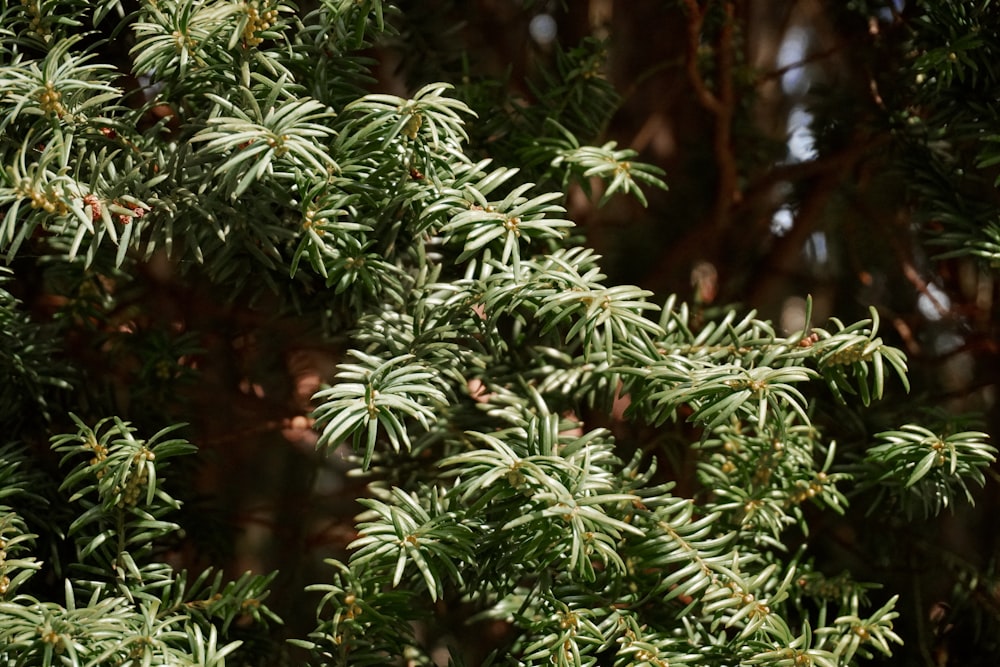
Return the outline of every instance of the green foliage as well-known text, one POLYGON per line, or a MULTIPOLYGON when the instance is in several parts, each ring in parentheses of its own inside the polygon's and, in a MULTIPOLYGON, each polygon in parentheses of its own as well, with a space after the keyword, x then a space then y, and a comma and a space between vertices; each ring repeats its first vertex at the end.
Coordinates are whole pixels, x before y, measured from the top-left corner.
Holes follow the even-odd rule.
MULTIPOLYGON (((995 449, 986 443, 989 435, 975 430, 940 435, 922 426, 907 424, 898 430, 876 434, 883 443, 870 448, 864 461, 873 484, 884 485, 880 490, 880 496, 891 495, 894 501, 901 504, 908 515, 916 513, 917 507, 925 515, 936 515, 956 498, 973 499, 968 484, 985 485, 985 476, 983 470, 996 460, 995 449)), ((873 511, 880 505, 875 501, 869 511, 873 511)))
POLYGON ((36 546, 37 535, 30 532, 23 514, 34 520, 39 519, 38 514, 24 510, 34 504, 36 512, 44 509, 46 504, 45 498, 28 490, 28 486, 39 481, 24 470, 26 458, 19 448, 11 443, 0 448, 0 497, 4 504, 0 505, 0 554, 0 594, 6 598, 15 595, 17 591, 41 566, 33 552, 36 546))
POLYGON ((914 104, 899 120, 903 123, 899 131, 908 138, 907 171, 913 185, 912 192, 928 225, 932 242, 942 247, 945 256, 975 256, 995 267, 1000 266, 1000 224, 997 220, 995 206, 996 166, 1000 163, 999 136, 992 121, 996 115, 995 91, 997 74, 992 64, 1000 50, 1000 33, 997 29, 998 8, 990 1, 939 4, 932 2, 919 2, 921 13, 911 24, 910 62, 906 64, 913 74, 914 104))
MULTIPOLYGON (((875 435, 859 460, 846 457, 814 416, 822 402, 869 408, 897 385, 908 389, 905 355, 879 337, 879 314, 848 325, 836 319, 782 336, 772 323, 731 309, 714 318, 671 297, 660 307, 649 290, 607 282, 597 255, 570 239, 564 188, 601 183, 600 205, 624 194, 646 204, 645 187, 665 187, 660 170, 612 142, 589 146, 620 101, 601 75, 603 48, 594 40, 559 52, 533 85, 539 104, 509 109, 495 146, 467 128, 485 120, 446 82, 428 83, 408 97, 364 91, 371 64, 360 52, 393 31, 391 8, 378 1, 328 0, 308 5, 206 1, 141 2, 133 12, 118 2, 32 1, 4 7, 0 71, 0 205, 4 210, 0 244, 9 260, 69 274, 79 286, 99 275, 109 296, 157 259, 236 298, 280 297, 278 308, 323 327, 346 348, 332 383, 313 396, 320 450, 353 447, 357 472, 370 481, 346 562, 331 560, 312 633, 292 640, 317 665, 431 664, 420 630, 456 608, 463 622, 498 622, 510 630, 491 655, 497 665, 850 665, 894 651, 896 595, 867 596, 873 585, 821 571, 806 540, 818 517, 847 512, 851 498, 930 517, 972 495, 997 453, 980 432, 941 433, 911 423, 875 435), (686 487, 665 478, 663 456, 637 449, 586 418, 626 402, 628 419, 645 428, 675 424, 698 483, 686 487), (127 54, 114 53, 118 38, 131 44, 127 54)), ((69 512, 48 522, 18 509, 35 494, 26 472, 30 437, 0 450, 0 570, 0 661, 14 665, 253 664, 260 659, 238 637, 265 636, 279 619, 262 603, 276 574, 247 574, 229 582, 218 569, 175 567, 184 536, 170 484, 191 474, 180 462, 197 448, 168 427, 90 416, 103 401, 81 389, 79 416, 46 403, 49 388, 69 386, 51 359, 55 351, 9 293, 0 291, 1 365, 10 380, 0 391, 0 418, 37 408, 77 430, 50 437, 62 467, 46 501, 69 512), (36 548, 43 532, 67 556, 57 571, 36 548)), ((141 380, 196 372, 197 340, 179 328, 137 346, 141 380)), ((126 329, 77 292, 61 314, 64 330, 95 320, 126 329)), ((928 50, 924 65, 941 87, 965 82, 928 50)), ((983 35, 950 47, 972 69, 983 35)), ((987 145, 974 159, 983 170, 996 163, 987 145)))
MULTIPOLYGON (((23 555, 35 542, 19 516, 1 507, 4 545, 0 634, 4 658, 13 664, 64 665, 171 664, 225 665, 225 658, 239 648, 239 640, 220 644, 219 631, 225 633, 234 621, 255 622, 276 618, 261 602, 272 576, 244 575, 238 581, 223 583, 221 573, 212 578, 211 570, 205 570, 189 583, 189 575, 161 561, 166 546, 180 534, 180 527, 164 518, 180 506, 163 488, 163 471, 171 458, 193 453, 196 448, 182 439, 165 439, 174 426, 145 439, 135 437, 135 429, 118 418, 102 420, 93 429, 73 416, 78 431, 52 437, 52 446, 67 468, 58 502, 69 504, 74 514, 64 533, 73 540, 75 551, 61 601, 45 600, 17 591, 43 566, 32 556, 23 555)), ((6 495, 22 496, 31 493, 21 487, 28 479, 9 474, 5 482, 6 495)), ((16 448, 8 447, 3 451, 7 471, 20 463, 16 448)))
MULTIPOLYGON (((575 136, 560 126, 558 128, 565 138, 562 142, 552 141, 553 147, 546 147, 542 140, 537 146, 543 154, 554 149, 555 155, 549 163, 553 171, 561 167, 565 170, 562 181, 563 188, 567 185, 572 175, 585 190, 589 191, 589 178, 594 177, 609 183, 599 202, 602 207, 618 192, 633 195, 644 207, 647 203, 639 182, 666 189, 666 184, 659 178, 663 172, 654 166, 633 162, 638 153, 630 149, 616 150, 616 142, 609 142, 601 146, 581 146, 575 136)), ((525 155, 530 160, 532 156, 525 155)))
POLYGON ((368 467, 375 449, 380 424, 393 448, 398 452, 403 446, 410 447, 410 441, 400 417, 415 419, 426 431, 435 413, 427 403, 445 404, 447 400, 444 394, 434 383, 436 374, 429 367, 413 364, 405 364, 409 359, 407 354, 387 361, 355 351, 354 355, 368 365, 342 364, 338 378, 342 381, 330 388, 319 392, 315 397, 324 401, 314 414, 317 419, 326 423, 320 438, 320 445, 336 445, 353 432, 355 447, 361 442, 361 433, 365 434, 365 451, 364 468, 368 467), (345 382, 353 379, 361 382, 345 382))
POLYGON ((5 424, 10 431, 17 432, 17 423, 48 418, 49 404, 55 389, 70 387, 67 369, 57 362, 53 328, 36 324, 22 309, 17 299, 1 286, 9 279, 10 273, 5 268, 0 274, 0 352, 0 370, 5 380, 0 387, 0 423, 5 424))

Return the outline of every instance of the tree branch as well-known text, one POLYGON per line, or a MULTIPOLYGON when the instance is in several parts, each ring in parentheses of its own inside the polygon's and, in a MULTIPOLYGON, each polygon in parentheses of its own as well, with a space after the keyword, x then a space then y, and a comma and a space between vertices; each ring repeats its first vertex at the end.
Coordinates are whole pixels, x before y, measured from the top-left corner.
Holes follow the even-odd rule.
POLYGON ((700 104, 715 116, 713 148, 718 170, 718 178, 712 218, 713 226, 716 230, 721 230, 728 226, 732 204, 739 199, 738 184, 738 170, 732 148, 732 126, 735 102, 735 91, 733 83, 733 29, 735 8, 733 2, 724 2, 723 7, 725 17, 716 47, 718 90, 717 94, 709 90, 698 67, 698 55, 705 16, 695 0, 684 0, 689 13, 688 25, 687 74, 700 104))

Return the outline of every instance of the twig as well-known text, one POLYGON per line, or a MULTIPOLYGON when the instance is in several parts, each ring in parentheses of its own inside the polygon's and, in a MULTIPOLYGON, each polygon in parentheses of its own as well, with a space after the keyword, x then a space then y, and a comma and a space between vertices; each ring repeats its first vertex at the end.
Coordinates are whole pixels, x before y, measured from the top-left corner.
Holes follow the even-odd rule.
POLYGON ((699 8, 696 0, 684 0, 689 12, 688 29, 687 73, 700 103, 707 109, 713 113, 718 114, 720 102, 716 97, 707 87, 698 68, 698 49, 701 38, 701 32, 704 20, 704 16, 699 8))
MULTIPOLYGON (((924 279, 914 264, 914 259, 912 248, 903 244, 899 234, 889 233, 888 239, 904 276, 919 294, 927 298, 940 316, 944 317, 950 314, 950 308, 943 303, 930 288, 928 281, 924 279)), ((880 217, 873 212, 867 204, 856 197, 851 197, 850 200, 853 207, 860 211, 863 216, 870 220, 876 220, 880 217)), ((892 223, 880 220, 879 223, 886 222, 884 226, 888 227, 892 223)))
POLYGON ((775 268, 783 268, 791 266, 804 244, 815 230, 826 204, 855 164, 869 155, 886 138, 882 137, 872 138, 857 134, 850 141, 845 149, 828 163, 829 168, 820 172, 799 206, 792 228, 783 236, 775 240, 769 253, 760 260, 759 265, 768 269, 760 273, 756 284, 747 290, 749 303, 762 303, 765 296, 776 281, 775 268))
POLYGON ((724 4, 726 15, 725 22, 721 30, 718 49, 719 88, 720 108, 716 115, 715 154, 719 169, 719 180, 715 208, 714 222, 717 229, 723 229, 729 222, 731 205, 739 199, 738 184, 738 171, 736 161, 732 148, 732 127, 735 104, 735 96, 733 80, 733 38, 734 6, 731 1, 724 4))
POLYGON ((819 52, 814 53, 798 61, 776 69, 766 72, 761 72, 757 74, 754 80, 755 85, 759 85, 763 83, 780 77, 792 70, 804 67, 816 61, 824 59, 836 54, 843 48, 843 43, 819 52))
POLYGON ((720 32, 716 49, 718 73, 718 95, 708 89, 698 67, 698 53, 705 16, 695 0, 684 0, 689 13, 688 26, 687 74, 700 104, 715 116, 715 133, 713 147, 718 169, 717 195, 713 212, 713 227, 718 230, 725 228, 730 218, 730 210, 733 203, 738 197, 738 172, 735 157, 732 150, 732 122, 734 113, 735 95, 732 72, 733 68, 733 40, 734 2, 725 2, 723 6, 726 16, 720 32))

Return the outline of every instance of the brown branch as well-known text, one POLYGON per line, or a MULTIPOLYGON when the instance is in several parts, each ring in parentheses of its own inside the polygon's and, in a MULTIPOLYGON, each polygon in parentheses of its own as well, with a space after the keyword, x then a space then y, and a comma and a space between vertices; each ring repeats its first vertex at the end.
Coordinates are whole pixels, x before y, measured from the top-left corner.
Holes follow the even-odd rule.
MULTIPOLYGON (((773 188, 782 183, 794 183, 854 164, 859 158, 857 146, 849 146, 837 152, 807 161, 775 165, 750 183, 745 189, 740 205, 741 210, 751 208, 754 202, 760 198, 769 196, 773 188)), ((876 148, 886 144, 887 137, 882 136, 873 140, 866 148, 876 148)))
MULTIPOLYGON (((918 294, 926 297, 940 316, 944 317, 950 315, 950 310, 931 290, 928 281, 924 279, 920 272, 916 267, 912 246, 902 242, 900 234, 889 232, 888 237, 889 242, 903 275, 918 294)), ((894 220, 885 220, 883 216, 876 214, 869 205, 857 197, 850 197, 850 203, 864 217, 875 222, 884 228, 889 229, 894 226, 894 220)), ((905 227, 901 225, 896 225, 903 228, 903 233, 905 236, 905 227)))
POLYGON ((707 109, 716 115, 719 111, 720 103, 714 94, 707 88, 698 66, 698 51, 701 39, 701 32, 704 20, 704 15, 698 5, 696 0, 684 0, 689 12, 688 27, 687 72, 688 76, 699 102, 707 109))
POLYGON ((713 221, 716 228, 721 230, 728 226, 732 204, 739 199, 738 170, 732 144, 732 128, 735 104, 735 95, 733 79, 733 34, 734 6, 731 1, 725 4, 726 19, 721 31, 718 48, 719 90, 720 107, 716 115, 715 154, 719 170, 719 176, 713 221))
POLYGON ((816 228, 828 201, 843 179, 843 172, 839 170, 832 170, 819 177, 800 204, 791 229, 783 236, 777 238, 766 256, 760 260, 758 264, 761 270, 757 272, 757 282, 748 290, 747 303, 758 304, 764 303, 773 286, 778 280, 778 274, 775 269, 790 270, 804 245, 816 228))
POLYGON ((754 226, 754 234, 769 234, 770 222, 776 207, 769 201, 775 187, 782 183, 801 183, 834 172, 844 175, 857 164, 868 156, 876 154, 881 147, 888 143, 890 136, 883 134, 871 138, 851 143, 834 153, 804 162, 777 165, 760 176, 743 190, 743 196, 739 204, 734 210, 734 214, 739 215, 754 211, 759 202, 763 201, 770 214, 756 217, 757 222, 754 226))
POLYGON ((713 148, 718 170, 718 179, 713 216, 713 227, 717 230, 723 230, 728 224, 732 204, 739 199, 737 163, 732 148, 732 127, 735 103, 735 90, 733 80, 733 31, 735 7, 733 2, 725 2, 723 6, 726 16, 720 32, 716 48, 718 88, 717 95, 708 89, 698 67, 698 53, 704 21, 704 14, 695 0, 684 0, 689 13, 688 26, 687 74, 700 104, 715 116, 713 148))
POLYGON ((681 57, 676 57, 656 63, 638 74, 620 94, 621 100, 623 104, 633 98, 640 87, 654 76, 664 71, 676 68, 685 63, 686 59, 681 57))
POLYGON ((828 58, 836 54, 843 49, 846 42, 841 42, 838 45, 819 52, 814 53, 786 66, 765 72, 761 72, 756 75, 754 79, 754 84, 759 85, 768 81, 779 78, 790 71, 804 67, 816 61, 828 58))
MULTIPOLYGON (((749 227, 743 229, 743 236, 752 247, 757 247, 763 238, 770 238, 771 233, 769 229, 775 206, 770 200, 774 188, 781 183, 800 183, 813 180, 807 199, 799 209, 791 235, 796 238, 776 238, 766 261, 767 270, 775 280, 792 271, 787 260, 778 258, 798 251, 813 229, 815 207, 825 201, 831 187, 841 180, 861 161, 878 152, 889 140, 889 136, 884 134, 873 137, 857 137, 838 152, 806 162, 777 165, 758 177, 752 184, 744 189, 744 195, 731 214, 743 217, 750 216, 749 227), (818 193, 824 194, 817 200, 818 193)), ((692 257, 708 258, 717 264, 722 258, 706 254, 706 249, 715 247, 719 234, 710 225, 694 225, 689 232, 667 247, 653 269, 643 279, 642 284, 654 289, 664 289, 673 267, 690 265, 692 257)), ((760 285, 755 289, 746 290, 757 299, 769 289, 769 285, 760 285)), ((728 266, 737 273, 736 266, 728 266)), ((669 289, 680 289, 676 284, 669 289)), ((760 302, 751 300, 752 305, 760 302)))
POLYGON ((871 138, 859 133, 851 139, 844 151, 829 162, 829 167, 817 176, 800 204, 792 227, 785 235, 776 239, 768 253, 758 264, 762 268, 756 283, 748 291, 748 303, 755 304, 763 303, 776 280, 774 270, 790 268, 807 240, 816 229, 828 201, 857 163, 872 153, 873 149, 883 141, 885 137, 871 138))
POLYGON ((907 352, 911 356, 916 356, 921 354, 921 346, 908 323, 902 318, 898 316, 894 316, 891 321, 893 327, 902 341, 907 352))

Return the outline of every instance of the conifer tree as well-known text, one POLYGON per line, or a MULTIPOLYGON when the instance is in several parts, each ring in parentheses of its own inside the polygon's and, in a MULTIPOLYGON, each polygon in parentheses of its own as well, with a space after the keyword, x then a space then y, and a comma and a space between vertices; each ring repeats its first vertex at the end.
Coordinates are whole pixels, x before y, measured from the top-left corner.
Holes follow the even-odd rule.
MULTIPOLYGON (((875 306, 860 321, 816 318, 807 299, 800 326, 788 330, 744 307, 692 302, 614 281, 567 211, 568 192, 583 192, 597 208, 625 200, 644 207, 670 185, 670 174, 602 134, 623 100, 603 74, 609 45, 593 37, 560 46, 530 75, 523 100, 498 78, 476 74, 462 48, 420 60, 421 26, 447 24, 454 6, 362 0, 283 2, 216 0, 24 0, 0 4, 0 248, 7 263, 0 288, 0 424, 0 662, 12 665, 691 665, 854 666, 936 640, 902 633, 911 610, 867 571, 833 570, 813 535, 881 513, 908 527, 973 500, 997 455, 986 433, 952 415, 898 407, 910 385, 907 357, 875 306), (314 439, 316 455, 300 453, 291 483, 302 492, 275 521, 295 525, 321 483, 339 485, 355 516, 346 552, 331 556, 312 582, 270 570, 237 574, 206 488, 250 495, 273 481, 246 475, 240 446, 283 428, 314 439), (325 349, 334 368, 296 421, 292 399, 260 415, 229 402, 231 396, 293 396, 274 374, 295 345, 325 349), (403 54, 405 92, 387 89, 377 70, 392 48, 403 54), (310 605, 311 628, 299 628, 300 605, 310 605), (628 435, 639 429, 658 435, 645 442, 628 435)), ((871 122, 892 140, 891 169, 912 181, 905 195, 947 254, 998 264, 994 171, 999 162, 992 54, 1000 42, 990 2, 926 3, 890 7, 906 38, 875 46, 900 58, 908 78, 871 122)), ((674 8, 694 36, 726 41, 739 31, 732 2, 692 2, 674 8)), ((688 62, 706 100, 730 104, 721 60, 688 62)), ((855 21, 887 10, 875 2, 850 4, 855 21)), ((829 121, 816 141, 837 147, 836 123, 829 121)), ((980 588, 964 580, 966 600, 980 588)))

